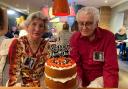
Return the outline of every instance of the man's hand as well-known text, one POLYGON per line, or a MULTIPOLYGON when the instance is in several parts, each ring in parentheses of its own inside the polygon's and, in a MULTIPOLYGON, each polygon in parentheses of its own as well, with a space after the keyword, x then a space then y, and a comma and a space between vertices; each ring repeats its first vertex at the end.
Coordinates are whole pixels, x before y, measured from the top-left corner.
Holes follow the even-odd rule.
POLYGON ((103 88, 103 84, 104 86, 103 81, 103 77, 99 77, 97 78, 90 83, 87 87, 88 88, 103 88))
POLYGON ((83 86, 82 87, 82 82, 81 78, 77 77, 78 87, 78 88, 82 88, 83 86))

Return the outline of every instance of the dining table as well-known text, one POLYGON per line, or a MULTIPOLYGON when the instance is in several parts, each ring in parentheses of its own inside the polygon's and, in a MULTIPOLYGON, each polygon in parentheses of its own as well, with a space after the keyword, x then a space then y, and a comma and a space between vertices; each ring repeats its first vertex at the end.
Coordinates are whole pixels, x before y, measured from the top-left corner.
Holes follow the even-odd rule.
MULTIPOLYGON (((0 89, 45 89, 47 88, 39 87, 0 87, 0 89)), ((77 88, 80 89, 128 89, 128 88, 77 88)))

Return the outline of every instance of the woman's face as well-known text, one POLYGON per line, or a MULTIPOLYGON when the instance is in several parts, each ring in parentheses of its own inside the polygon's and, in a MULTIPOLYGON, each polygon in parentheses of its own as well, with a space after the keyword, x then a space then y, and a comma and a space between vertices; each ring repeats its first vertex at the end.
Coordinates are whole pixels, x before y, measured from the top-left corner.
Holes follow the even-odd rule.
POLYGON ((41 38, 46 29, 45 28, 45 24, 43 20, 36 18, 34 19, 33 19, 30 23, 27 28, 28 34, 33 40, 37 40, 41 38))
POLYGON ((79 16, 78 25, 79 31, 80 31, 82 36, 87 36, 87 37, 91 36, 94 32, 95 28, 97 27, 97 23, 94 22, 94 20, 93 16, 92 16, 88 14, 84 14, 86 15, 81 15, 79 16))

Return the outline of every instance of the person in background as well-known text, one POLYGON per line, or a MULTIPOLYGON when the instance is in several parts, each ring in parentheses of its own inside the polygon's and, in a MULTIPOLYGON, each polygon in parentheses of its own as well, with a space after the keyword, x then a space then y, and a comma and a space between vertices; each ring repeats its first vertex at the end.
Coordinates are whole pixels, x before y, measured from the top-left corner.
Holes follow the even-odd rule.
POLYGON ((117 43, 127 39, 126 28, 127 27, 122 26, 118 32, 118 33, 115 34, 115 38, 117 43))
POLYGON ((77 21, 74 21, 74 22, 71 27, 71 32, 73 33, 78 31, 78 25, 77 21))
POLYGON ((18 38, 19 36, 19 32, 18 27, 14 26, 12 28, 11 34, 12 32, 13 37, 18 38))
POLYGON ((12 33, 10 27, 7 32, 4 36, 8 38, 9 38, 9 39, 14 37, 12 33))
POLYGON ((58 42, 59 40, 60 44, 65 45, 69 44, 69 40, 71 35, 71 32, 69 30, 69 24, 66 22, 63 24, 62 31, 59 32, 57 40, 58 42))
POLYGON ((42 38, 47 39, 48 39, 48 40, 52 38, 53 36, 52 32, 49 30, 43 34, 42 38))
POLYGON ((47 24, 48 20, 47 17, 40 12, 36 12, 29 15, 25 22, 26 29, 28 33, 26 36, 23 36, 14 40, 11 45, 10 47, 8 57, 9 55, 9 61, 10 65, 9 70, 9 79, 7 85, 7 86, 11 87, 14 86, 31 87, 38 87, 42 86, 43 82, 44 70, 44 64, 47 59, 48 55, 48 47, 49 43, 41 37, 43 32, 44 34, 47 29, 47 24))
POLYGON ((114 35, 113 33, 105 29, 98 27, 99 17, 99 11, 97 8, 91 7, 82 7, 78 12, 76 16, 76 19, 78 23, 79 32, 74 33, 71 38, 70 41, 70 48, 71 46, 70 54, 71 58, 75 60, 77 64, 77 71, 78 75, 79 87, 85 87, 92 88, 90 87, 97 88, 117 88, 119 79, 118 72, 119 71, 118 64, 116 49, 116 47, 114 35))
POLYGON ((116 44, 117 50, 117 56, 118 54, 122 61, 123 60, 127 60, 126 57, 127 59, 126 48, 126 44, 125 40, 127 40, 126 27, 124 26, 123 25, 115 35, 116 44), (122 57, 121 58, 121 56, 122 56, 122 57))
POLYGON ((8 32, 4 35, 8 38, 18 38, 19 36, 19 31, 17 27, 16 26, 12 26, 12 28, 10 29, 8 29, 8 32))
POLYGON ((118 40, 126 40, 127 39, 126 28, 125 26, 122 26, 118 32, 118 33, 115 34, 115 39, 118 40))

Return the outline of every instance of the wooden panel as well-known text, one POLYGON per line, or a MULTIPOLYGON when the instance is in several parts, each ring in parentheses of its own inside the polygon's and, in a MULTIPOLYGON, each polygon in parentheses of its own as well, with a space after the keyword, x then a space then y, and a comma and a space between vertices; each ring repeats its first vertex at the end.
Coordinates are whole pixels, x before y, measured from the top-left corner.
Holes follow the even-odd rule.
MULTIPOLYGON (((3 29, 0 29, 0 36, 4 35, 8 30, 8 23, 7 16, 7 12, 6 8, 2 7, 2 11, 3 10, 1 14, 5 14, 2 16, 5 16, 1 18, 4 18, 3 29)), ((0 8, 1 8, 1 7, 0 6, 0 8)))
POLYGON ((99 8, 100 10, 100 19, 99 26, 103 28, 108 29, 110 28, 110 24, 111 12, 111 8, 108 6, 104 6, 99 8))

